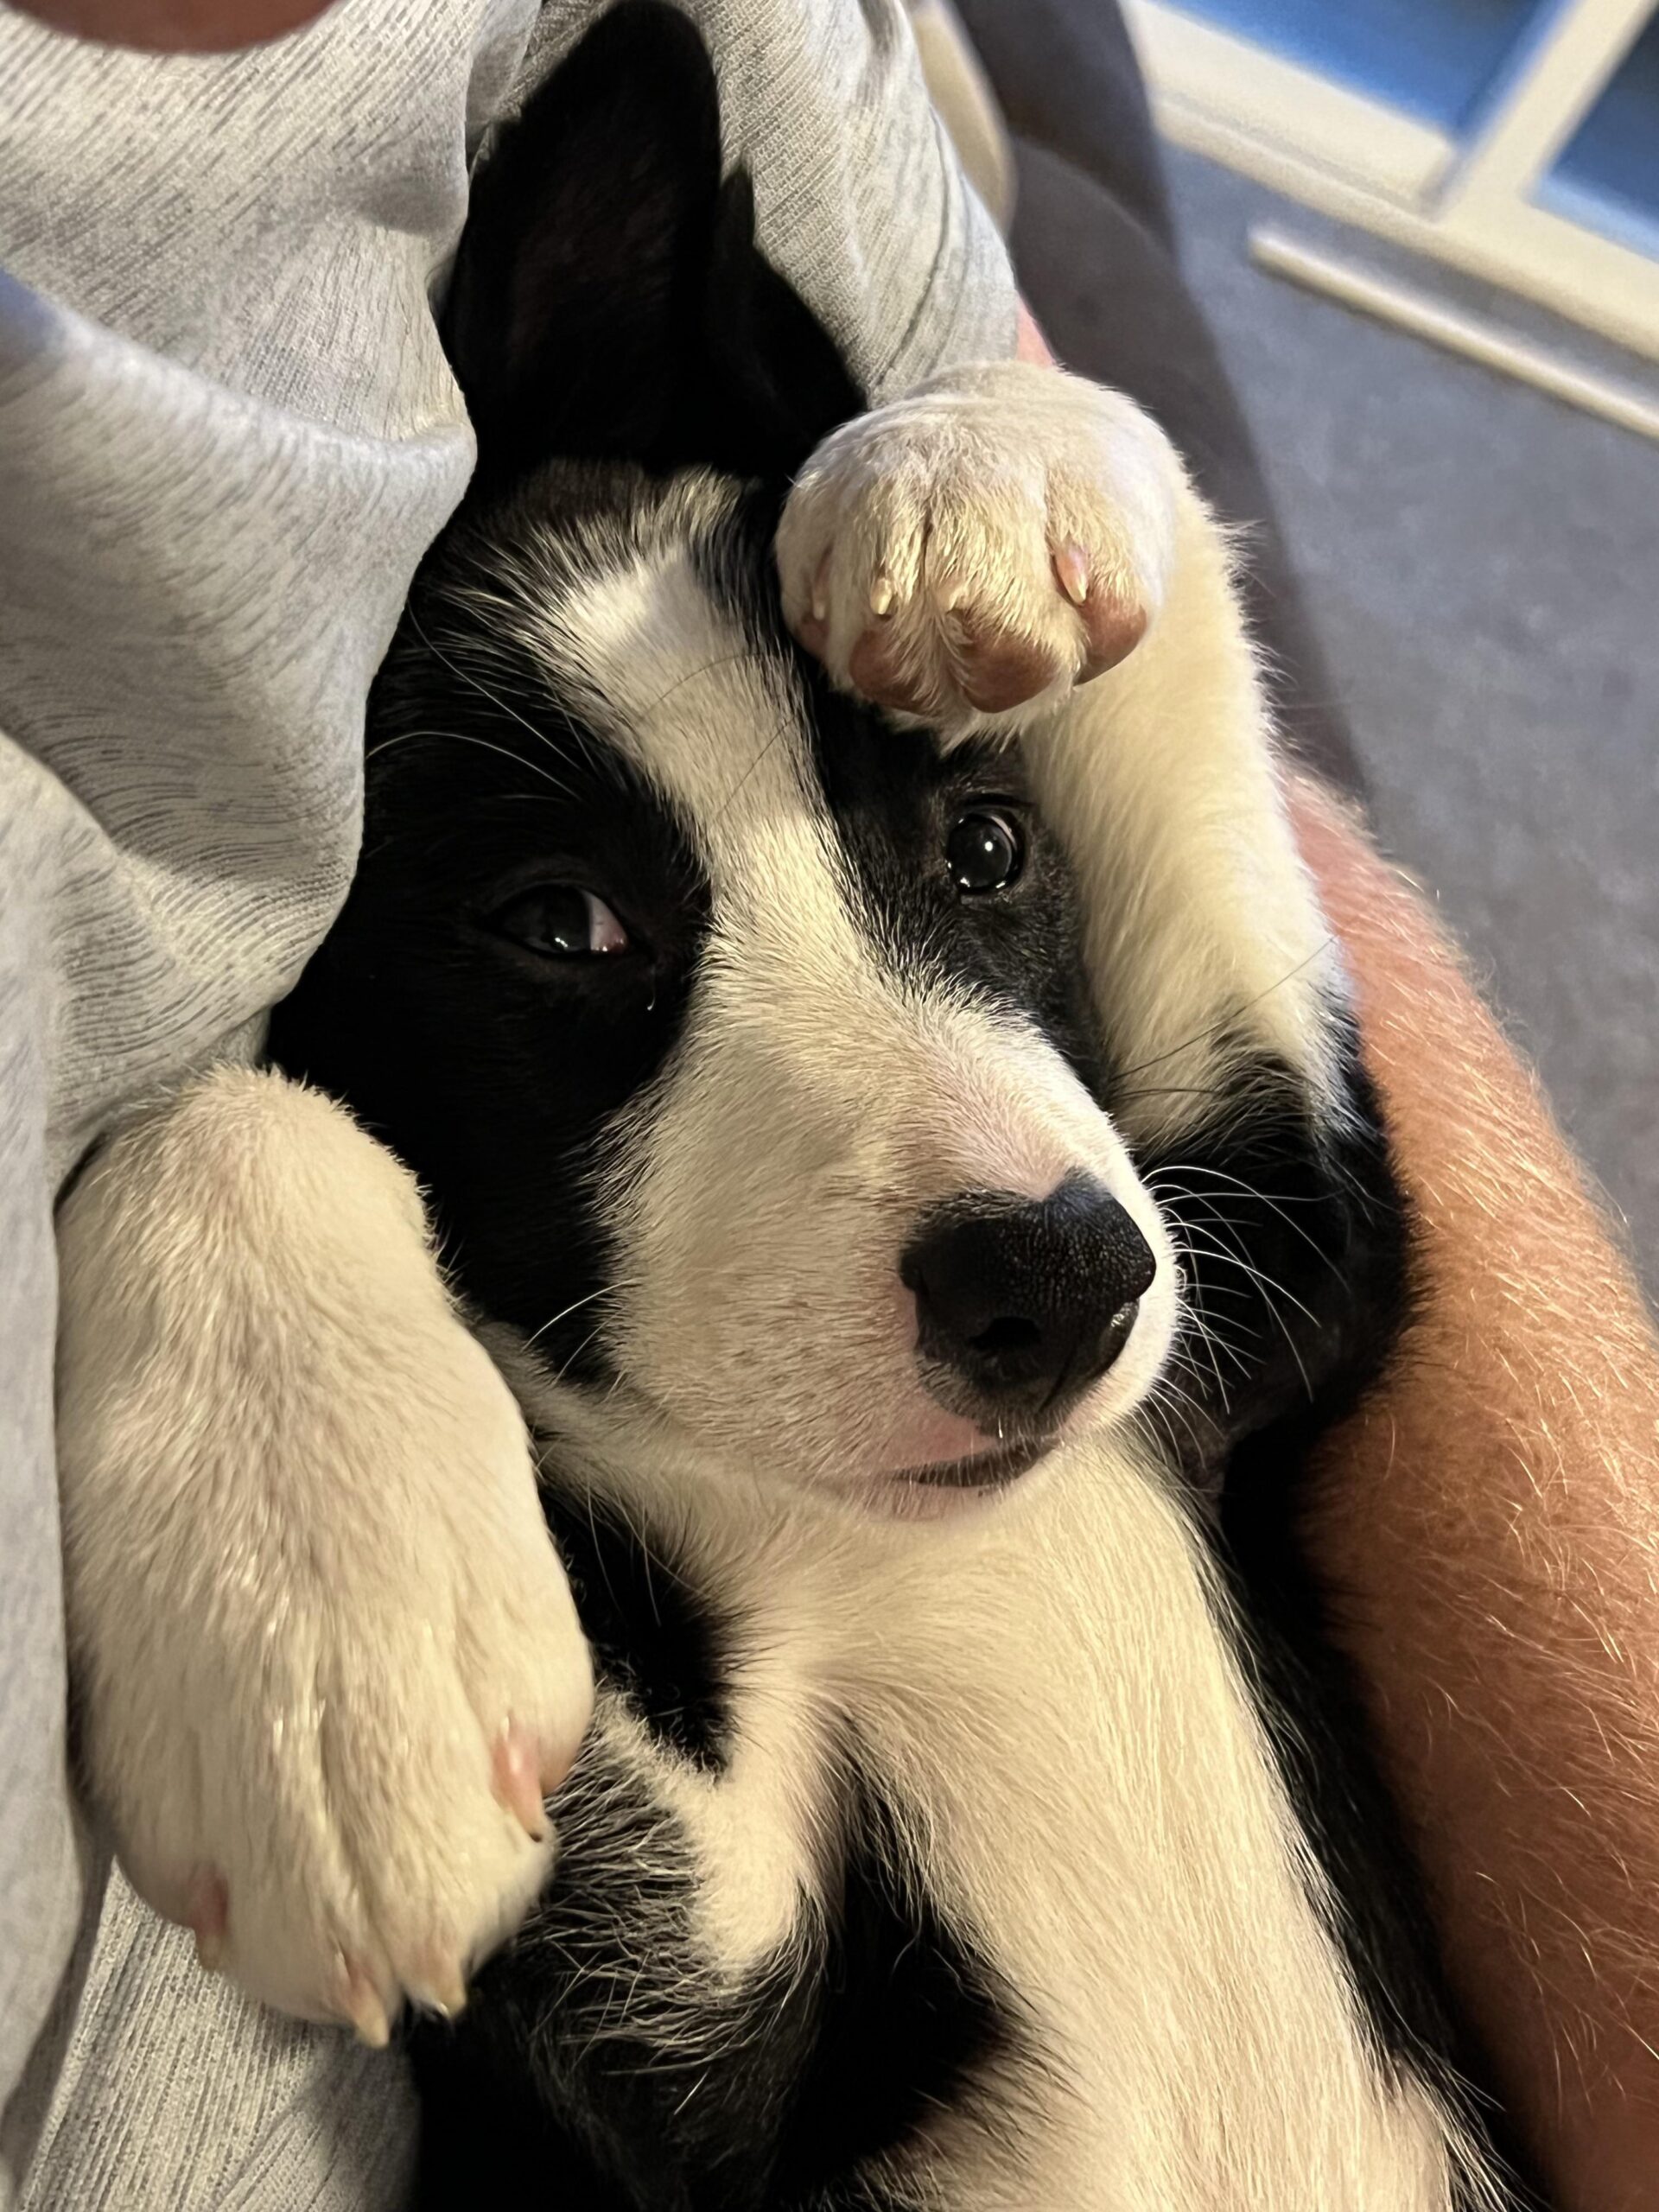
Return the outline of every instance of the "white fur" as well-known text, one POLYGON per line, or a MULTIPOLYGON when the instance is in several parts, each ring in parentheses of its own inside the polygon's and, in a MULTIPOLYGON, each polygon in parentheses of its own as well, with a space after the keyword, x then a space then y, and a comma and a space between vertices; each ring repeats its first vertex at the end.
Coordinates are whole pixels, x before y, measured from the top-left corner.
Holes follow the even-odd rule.
POLYGON ((215 1870, 229 1887, 224 1965, 259 1997, 304 2016, 353 2018, 373 2038, 406 1993, 426 2002, 454 2001, 465 1969, 518 1919, 544 1879, 550 1857, 493 1793, 492 1751, 510 1721, 530 1732, 550 1783, 568 1765, 589 1718, 592 1672, 563 1571, 545 1529, 523 1420, 487 1356, 454 1312, 435 1269, 413 1181, 336 1106, 277 1077, 226 1070, 206 1077, 113 1139, 60 1213, 60 1450, 69 1628, 78 1672, 86 1771, 139 1892, 171 1918, 200 1918, 192 1881, 215 1870))
POLYGON ((1419 2086, 1391 2087, 1372 2057, 1328 1928, 1325 1885, 1298 1829, 1226 1636, 1227 1603, 1160 1470, 1109 1433, 1068 1445, 995 1509, 916 1530, 781 1491, 770 1467, 698 1461, 553 1386, 503 1344, 502 1356, 534 1417, 646 1533, 666 1530, 740 1626, 729 1769, 716 1777, 644 1751, 639 1725, 601 1706, 607 1743, 626 1736, 639 1771, 686 1823, 698 1859, 709 1993, 768 1954, 820 1887, 816 1838, 834 1831, 841 1783, 829 1747, 850 1724, 867 1762, 906 1807, 931 1889, 948 1913, 978 1931, 1035 2023, 1041 2067, 989 2131, 947 2117, 899 2171, 939 2212, 1446 2212, 1454 2173, 1481 2179, 1449 2119, 1419 2086))

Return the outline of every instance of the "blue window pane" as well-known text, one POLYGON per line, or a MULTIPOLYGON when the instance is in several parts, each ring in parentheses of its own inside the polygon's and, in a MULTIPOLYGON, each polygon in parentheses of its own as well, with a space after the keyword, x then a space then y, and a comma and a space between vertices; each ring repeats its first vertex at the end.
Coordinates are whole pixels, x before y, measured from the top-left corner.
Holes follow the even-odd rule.
POLYGON ((1659 255, 1659 16, 1648 25, 1541 188, 1539 199, 1577 220, 1618 236, 1649 254, 1659 255))
POLYGON ((1462 127, 1523 31, 1552 0, 1176 0, 1183 12, 1201 17, 1325 76, 1450 130, 1462 127))

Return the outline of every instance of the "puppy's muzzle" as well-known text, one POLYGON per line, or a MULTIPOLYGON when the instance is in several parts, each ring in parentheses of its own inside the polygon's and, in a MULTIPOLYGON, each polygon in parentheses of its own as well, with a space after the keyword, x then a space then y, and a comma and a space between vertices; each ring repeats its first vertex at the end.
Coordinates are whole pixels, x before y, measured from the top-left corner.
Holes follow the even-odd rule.
POLYGON ((1098 1181, 1073 1175, 1040 1202, 1005 1192, 968 1192, 947 1201, 925 1216, 900 1262, 900 1277, 916 1301, 918 1361, 929 1389, 950 1410, 981 1417, 998 1431, 1010 1421, 1021 1427, 1052 1423, 1112 1365, 1128 1342, 1140 1300, 1154 1279, 1154 1253, 1123 1206, 1098 1181))

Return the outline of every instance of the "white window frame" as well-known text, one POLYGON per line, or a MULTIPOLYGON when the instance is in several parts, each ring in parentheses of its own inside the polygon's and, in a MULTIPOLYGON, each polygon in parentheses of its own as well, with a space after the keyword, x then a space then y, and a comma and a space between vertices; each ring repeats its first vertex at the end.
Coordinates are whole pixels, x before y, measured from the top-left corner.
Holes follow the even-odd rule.
POLYGON ((1618 238, 1573 218, 1571 188, 1552 184, 1547 206, 1531 196, 1655 11, 1656 0, 1564 0, 1541 10, 1483 100, 1471 130, 1461 140, 1160 0, 1125 0, 1125 11, 1149 82, 1158 121, 1167 136, 1318 210, 1533 299, 1626 346, 1659 360, 1659 229, 1648 252, 1618 238))

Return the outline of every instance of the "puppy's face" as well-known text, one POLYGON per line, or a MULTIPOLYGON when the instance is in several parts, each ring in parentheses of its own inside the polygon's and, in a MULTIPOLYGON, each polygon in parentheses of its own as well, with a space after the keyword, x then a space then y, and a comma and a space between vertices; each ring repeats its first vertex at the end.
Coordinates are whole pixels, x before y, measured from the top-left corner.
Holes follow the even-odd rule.
POLYGON ((418 595, 376 696, 365 853, 352 902, 284 1018, 284 1052, 341 1094, 409 1160, 432 1194, 455 1276, 480 1308, 524 1332, 547 1371, 590 1400, 587 1425, 652 1423, 691 1448, 903 1509, 1007 1482, 1066 1431, 1122 1419, 1143 1399, 1166 1357, 1177 1318, 1177 1271, 1161 1220, 1103 1110, 1071 878, 1007 750, 942 749, 833 696, 775 622, 766 520, 711 478, 652 488, 628 471, 552 471, 486 526, 454 542, 418 595))

